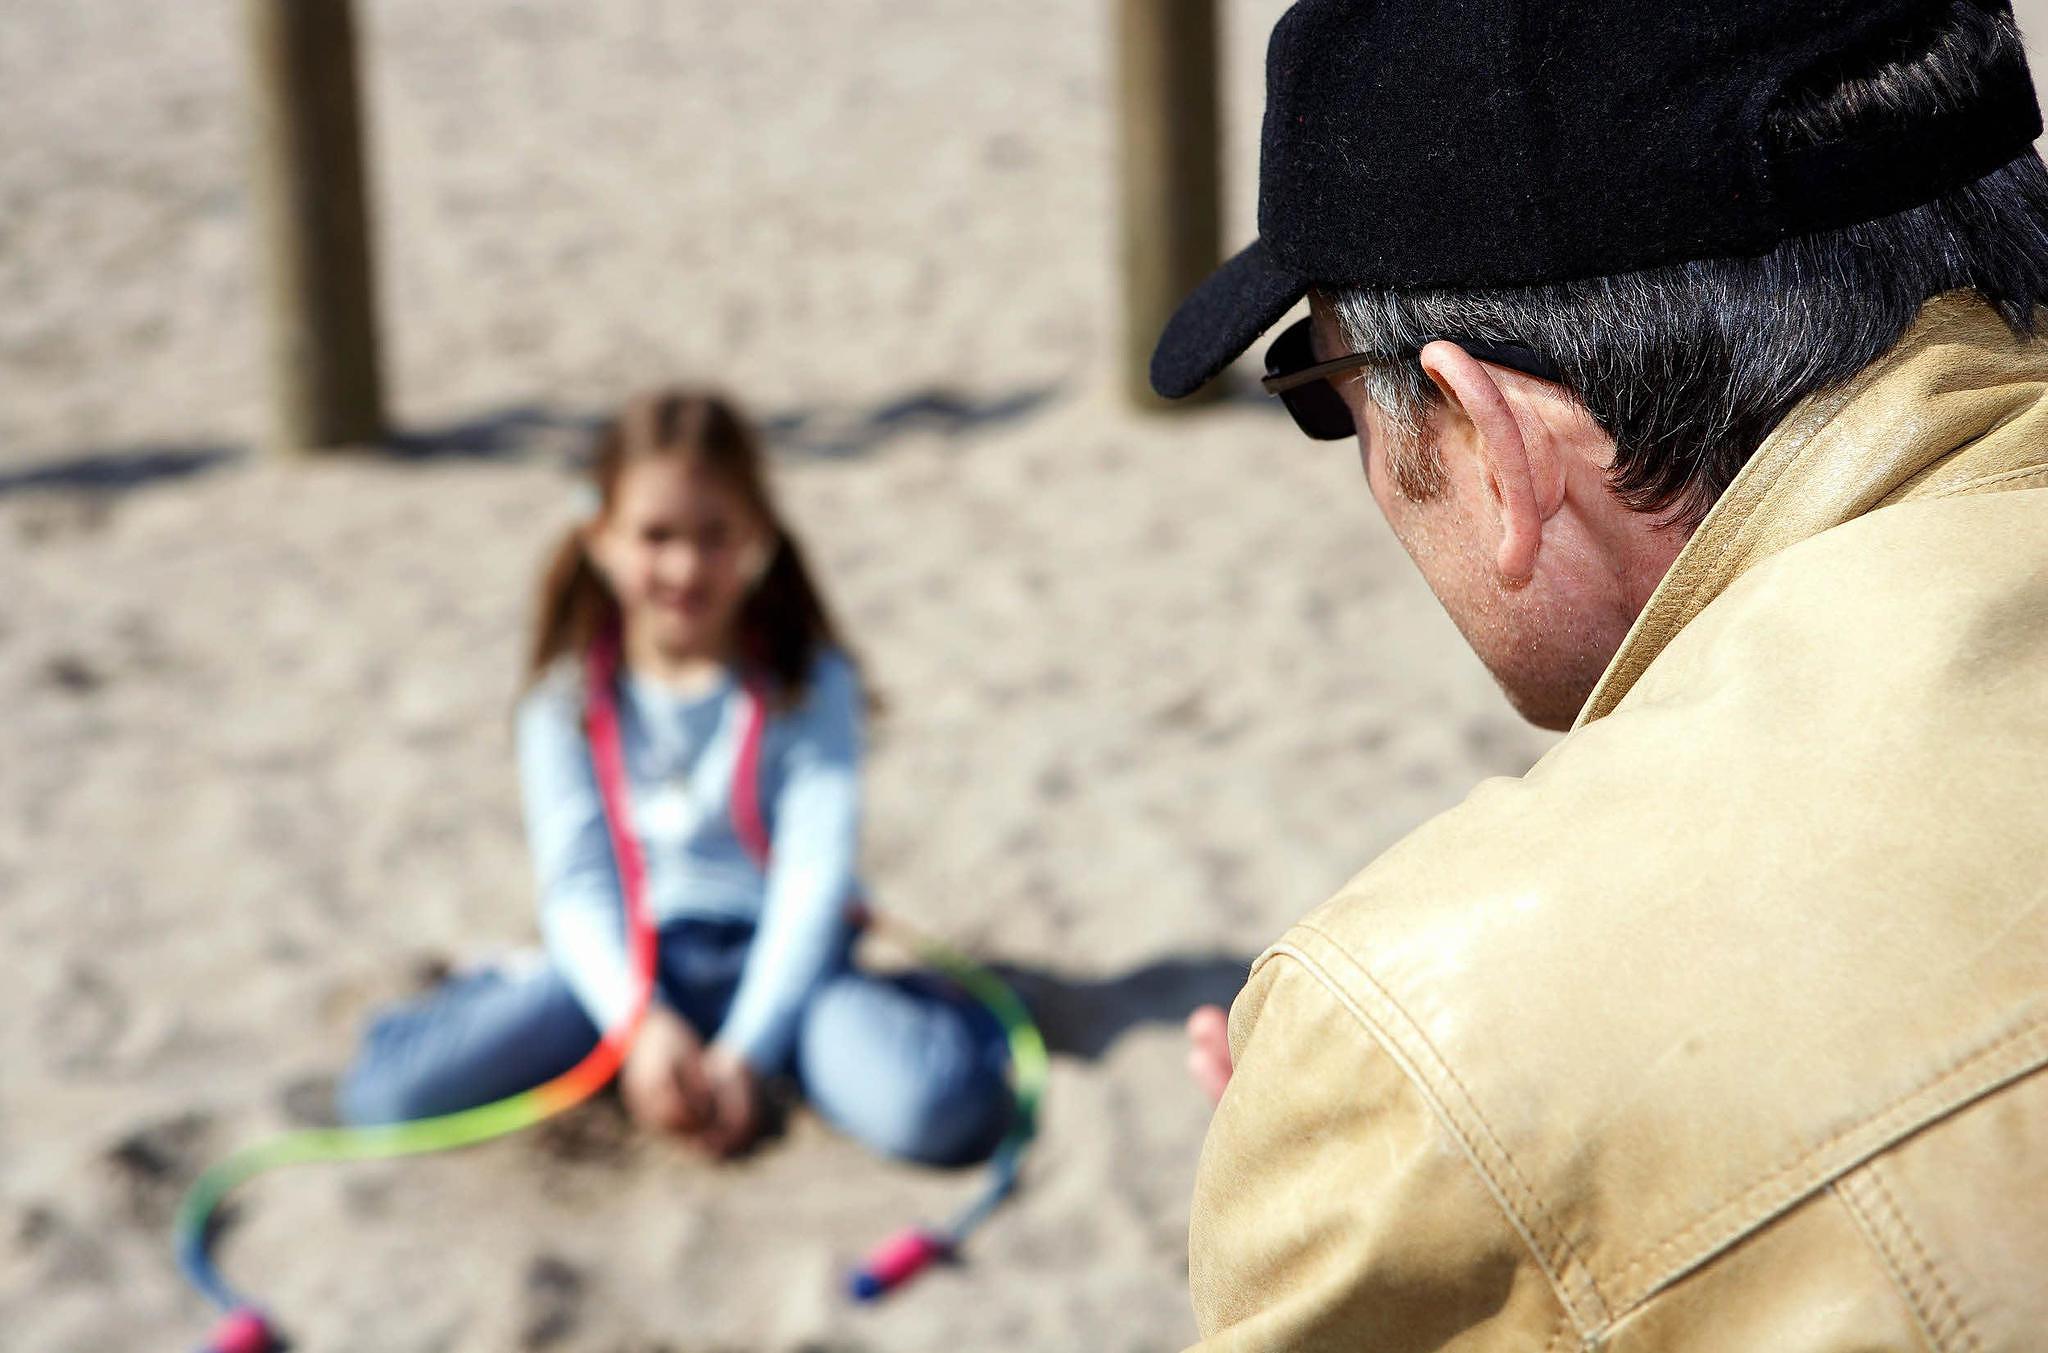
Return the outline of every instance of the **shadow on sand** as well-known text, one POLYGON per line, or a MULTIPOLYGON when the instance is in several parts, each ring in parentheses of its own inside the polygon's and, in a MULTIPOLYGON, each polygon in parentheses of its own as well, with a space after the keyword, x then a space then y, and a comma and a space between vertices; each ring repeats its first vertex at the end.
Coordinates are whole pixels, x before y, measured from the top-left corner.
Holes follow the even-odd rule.
POLYGON ((1041 386, 978 399, 944 387, 926 387, 862 408, 842 410, 824 408, 779 410, 766 416, 761 422, 771 447, 778 453, 802 458, 851 459, 871 454, 904 437, 923 433, 950 439, 1023 420, 1043 410, 1058 394, 1057 386, 1041 386))
POLYGON ((399 461, 521 461, 580 457, 604 421, 600 415, 530 403, 510 406, 451 421, 392 432, 371 454, 380 451, 399 461))
POLYGON ((1246 957, 1217 953, 1159 958, 1115 977, 1076 979, 1043 969, 997 963, 991 969, 1012 985, 1033 1012, 1052 1052, 1093 1060, 1100 1057, 1122 1036, 1141 1025, 1162 1024, 1178 1027, 1196 1007, 1210 1003, 1227 1008, 1245 982, 1252 960, 1246 957))
MULTIPOLYGON (((1052 399, 1057 391, 1047 386, 979 399, 932 386, 866 406, 844 409, 829 407, 792 408, 772 411, 758 420, 772 454, 795 459, 855 459, 879 452, 895 441, 921 432, 952 439, 1028 417, 1052 399)), ((557 458, 579 466, 606 420, 603 414, 527 404, 431 427, 392 434, 381 449, 401 460, 524 460, 557 458)))
MULTIPOLYGON (((760 420, 772 453, 786 458, 844 460, 875 454, 902 438, 922 434, 954 439, 1028 418, 1055 399, 1057 387, 1044 386, 977 398, 941 387, 925 387, 864 407, 816 407, 775 410, 760 420)), ((604 415, 528 402, 451 421, 394 431, 380 444, 334 452, 418 463, 453 461, 582 463, 604 415)), ((144 444, 140 446, 88 449, 0 472, 0 497, 43 491, 114 495, 182 479, 248 461, 251 448, 229 445, 144 444)))
POLYGON ((37 492, 77 492, 113 494, 200 474, 241 459, 242 449, 226 446, 147 445, 138 447, 82 453, 16 469, 0 470, 0 496, 37 492))

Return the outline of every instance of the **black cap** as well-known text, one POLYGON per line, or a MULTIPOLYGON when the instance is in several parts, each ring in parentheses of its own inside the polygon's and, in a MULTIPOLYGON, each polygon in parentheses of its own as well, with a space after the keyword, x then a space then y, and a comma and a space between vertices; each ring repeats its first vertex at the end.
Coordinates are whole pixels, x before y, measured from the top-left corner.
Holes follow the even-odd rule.
MULTIPOLYGON (((1880 126, 1861 139, 1773 155, 1764 120, 1781 93, 1806 78, 1932 35, 1952 13, 1951 0, 1300 0, 1281 17, 1269 45, 1257 241, 1223 265, 1179 307, 1161 335, 1149 369, 1155 390, 1172 399, 1191 393, 1219 373, 1313 286, 1370 285, 1402 290, 1499 287, 1616 274, 1684 260, 1762 254, 1788 236, 1867 221, 1929 201, 1998 168, 2024 152, 2043 127, 2023 58, 1984 71, 1972 99, 1939 118, 1880 126)), ((2010 14, 2009 0, 1970 0, 1987 13, 2010 14)))

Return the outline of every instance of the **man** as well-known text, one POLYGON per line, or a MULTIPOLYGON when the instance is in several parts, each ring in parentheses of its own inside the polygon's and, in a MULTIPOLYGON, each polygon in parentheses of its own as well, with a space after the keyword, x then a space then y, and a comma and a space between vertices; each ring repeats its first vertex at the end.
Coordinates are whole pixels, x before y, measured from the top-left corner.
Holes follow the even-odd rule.
POLYGON ((2048 174, 2029 146, 2042 125, 2005 0, 1301 0, 1271 40, 1258 240, 1183 304, 1154 355, 1154 386, 1179 397, 1214 376, 1306 294, 1311 317, 1274 343, 1266 379, 1312 436, 1356 436, 1372 494, 1435 593, 1522 713, 1570 733, 1523 779, 1492 781, 1392 850, 1262 956, 1230 1017, 1234 1069, 1203 1154, 1191 1233, 1191 1281, 1206 1349, 1790 1352, 2048 1349, 2048 536, 2048 343, 2033 336, 2048 286, 2048 174))

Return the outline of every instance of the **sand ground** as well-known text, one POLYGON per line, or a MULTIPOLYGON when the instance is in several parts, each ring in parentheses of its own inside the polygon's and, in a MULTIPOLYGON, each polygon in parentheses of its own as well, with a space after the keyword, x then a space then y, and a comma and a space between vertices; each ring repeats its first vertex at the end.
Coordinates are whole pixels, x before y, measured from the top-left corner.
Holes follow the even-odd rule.
MULTIPOLYGON (((671 377, 723 382, 772 422, 789 508, 891 706, 871 761, 867 870, 887 904, 1019 974, 1057 1049, 1045 1128, 1021 1193, 956 1267, 869 1311, 835 1295, 842 1264, 904 1220, 945 1215, 979 1180, 876 1163, 805 1116, 743 1165, 718 1170, 625 1134, 613 1109, 461 1156, 277 1176, 244 1194, 223 1257, 312 1350, 1159 1350, 1190 1338, 1183 1257, 1188 1195, 1207 1111, 1182 1074, 1178 1019, 1200 999, 1228 999, 1251 956, 1380 849, 1486 774, 1519 772, 1546 742, 1514 720, 1380 525, 1347 448, 1309 444, 1249 395, 1182 419, 1124 412, 1105 374, 1115 349, 1107 12, 1086 0, 996 5, 367 0, 362 4, 389 379, 400 453, 289 467, 257 456, 264 404, 235 5, 12 0, 0 25, 0 950, 0 1343, 56 1353, 193 1346, 207 1315, 171 1269, 166 1225, 180 1188, 207 1159, 280 1125, 292 1092, 337 1068, 366 1009, 404 988, 421 960, 530 941, 532 908, 508 753, 519 631, 538 558, 574 510, 565 463, 599 412, 632 388, 671 377)), ((1231 237, 1246 237, 1265 3, 1229 5, 1231 237)))

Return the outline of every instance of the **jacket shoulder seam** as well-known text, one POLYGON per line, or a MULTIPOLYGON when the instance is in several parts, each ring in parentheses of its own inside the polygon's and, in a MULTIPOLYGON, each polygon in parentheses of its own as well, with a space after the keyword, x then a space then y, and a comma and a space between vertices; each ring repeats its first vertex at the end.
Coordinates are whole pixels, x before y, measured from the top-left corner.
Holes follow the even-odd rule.
POLYGON ((1357 977, 1357 985, 1340 981, 1318 957, 1284 938, 1267 955, 1290 957, 1329 991, 1404 1073, 1461 1151, 1547 1279, 1563 1311, 1566 1323, 1583 1337, 1608 1324, 1611 1316, 1594 1278, 1480 1111, 1466 1087, 1404 1010, 1333 938, 1306 922, 1296 924, 1294 934, 1317 941, 1315 947, 1344 962, 1357 977))

